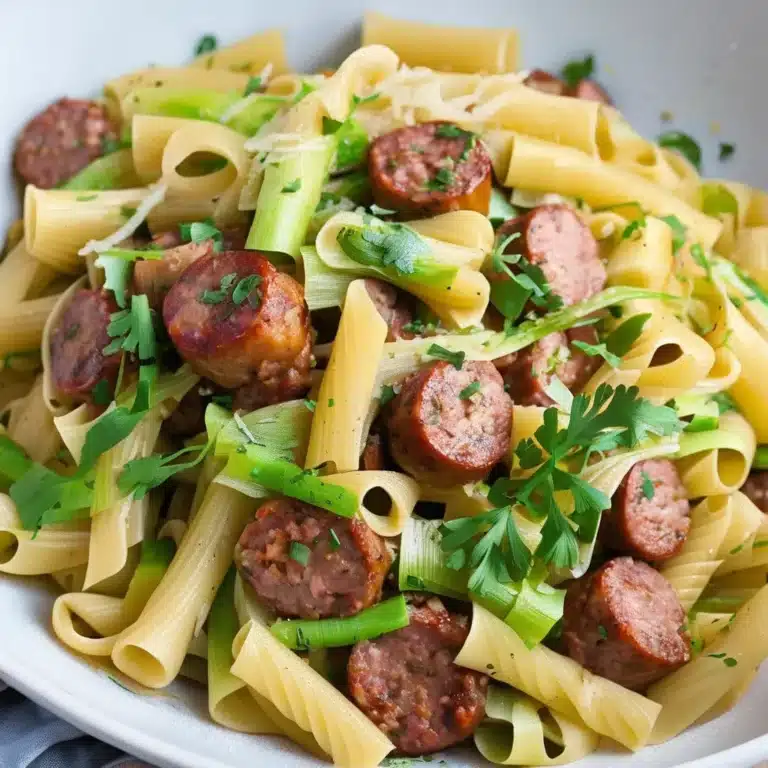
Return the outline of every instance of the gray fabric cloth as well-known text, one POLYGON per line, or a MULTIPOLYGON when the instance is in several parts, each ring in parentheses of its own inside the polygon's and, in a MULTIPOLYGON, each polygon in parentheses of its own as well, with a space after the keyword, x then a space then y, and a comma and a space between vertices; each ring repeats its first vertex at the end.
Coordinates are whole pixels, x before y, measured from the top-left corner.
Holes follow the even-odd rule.
POLYGON ((115 768, 136 763, 119 750, 82 733, 79 729, 59 719, 46 710, 38 706, 0 681, 0 768, 115 768))

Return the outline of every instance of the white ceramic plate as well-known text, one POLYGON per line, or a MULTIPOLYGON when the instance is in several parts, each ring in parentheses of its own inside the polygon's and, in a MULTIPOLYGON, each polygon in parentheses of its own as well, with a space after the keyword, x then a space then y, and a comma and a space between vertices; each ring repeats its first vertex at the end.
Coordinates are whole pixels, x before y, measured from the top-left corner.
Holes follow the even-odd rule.
MULTIPOLYGON (((695 3, 670 0, 526 0, 417 0, 375 0, 367 5, 399 17, 448 23, 516 26, 522 33, 525 65, 557 68, 574 53, 597 52, 600 78, 630 120, 649 136, 661 131, 660 113, 667 109, 675 115, 674 127, 689 131, 701 141, 708 175, 724 175, 764 186, 768 184, 768 154, 765 150, 768 109, 764 80, 768 67, 768 4, 763 0, 699 0, 695 3), (736 154, 726 167, 716 161, 718 141, 736 143, 736 154)), ((0 71, 4 72, 0 121, 0 187, 4 204, 0 224, 7 224, 19 210, 10 172, 13 138, 26 119, 58 96, 95 93, 107 78, 152 63, 173 65, 187 60, 199 35, 211 32, 224 43, 273 25, 286 29, 291 60, 297 68, 312 69, 334 62, 357 45, 363 4, 348 0, 286 0, 260 3, 253 0, 133 0, 129 3, 108 3, 103 0, 0 0, 0 71)), ((245 736, 217 728, 207 719, 205 698, 198 689, 179 686, 154 695, 138 696, 118 687, 106 674, 61 648, 50 631, 51 593, 32 582, 0 577, 0 676, 29 696, 90 733, 161 766, 184 768, 300 768, 318 764, 281 739, 245 736)), ((578 763, 584 767, 676 766, 691 761, 703 767, 751 766, 768 756, 768 673, 764 672, 734 711, 712 723, 690 731, 670 743, 631 756, 608 751, 578 763)), ((466 752, 448 756, 449 766, 479 766, 482 761, 466 752)))

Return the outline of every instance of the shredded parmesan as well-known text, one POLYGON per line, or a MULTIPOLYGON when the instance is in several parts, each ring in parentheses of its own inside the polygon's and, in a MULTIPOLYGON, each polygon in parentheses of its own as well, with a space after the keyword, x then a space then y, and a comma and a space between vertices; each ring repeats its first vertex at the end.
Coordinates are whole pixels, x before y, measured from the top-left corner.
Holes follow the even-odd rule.
POLYGON ((168 188, 166 184, 159 182, 149 187, 150 192, 141 202, 132 216, 116 231, 104 239, 100 240, 90 240, 78 253, 83 257, 94 253, 98 254, 116 247, 123 241, 132 236, 144 222, 153 208, 164 200, 168 188))
MULTIPOLYGON (((226 124, 234 117, 240 113, 256 100, 259 96, 264 95, 260 92, 254 92, 236 102, 226 110, 219 119, 219 123, 226 124)), ((272 63, 268 62, 264 67, 258 77, 262 88, 266 86, 272 73, 273 67, 272 63)))

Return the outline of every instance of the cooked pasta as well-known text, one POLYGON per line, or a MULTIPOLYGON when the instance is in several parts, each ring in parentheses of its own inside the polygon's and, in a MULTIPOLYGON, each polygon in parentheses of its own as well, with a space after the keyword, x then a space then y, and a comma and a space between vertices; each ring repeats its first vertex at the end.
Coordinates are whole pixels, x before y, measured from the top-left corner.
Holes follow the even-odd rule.
POLYGON ((0 575, 47 578, 59 592, 50 615, 53 633, 71 651, 115 667, 130 684, 162 690, 184 676, 205 686, 210 720, 252 738, 277 734, 341 768, 375 768, 390 752, 420 758, 464 743, 497 765, 564 765, 600 751, 603 736, 634 752, 725 713, 741 699, 768 651, 768 422, 763 381, 768 365, 768 195, 739 182, 702 176, 697 160, 641 136, 589 75, 591 57, 567 66, 562 78, 541 70, 519 71, 517 30, 404 22, 370 11, 363 20, 363 43, 332 71, 291 72, 280 31, 266 30, 222 49, 207 35, 186 66, 142 69, 107 81, 103 100, 60 100, 24 129, 14 161, 25 185, 23 217, 10 227, 0 268, 8 299, 0 314, 0 575))

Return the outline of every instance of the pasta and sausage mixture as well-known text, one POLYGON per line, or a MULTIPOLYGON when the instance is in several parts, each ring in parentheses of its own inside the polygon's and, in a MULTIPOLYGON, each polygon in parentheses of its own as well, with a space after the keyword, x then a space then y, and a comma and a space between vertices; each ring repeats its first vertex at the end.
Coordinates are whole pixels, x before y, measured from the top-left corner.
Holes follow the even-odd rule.
POLYGON ((741 183, 701 178, 696 156, 638 136, 582 63, 561 78, 541 70, 520 71, 514 30, 439 28, 368 14, 361 46, 334 71, 301 75, 288 70, 279 32, 262 33, 223 50, 207 37, 191 66, 145 69, 109 81, 100 100, 61 98, 30 121, 19 135, 13 164, 25 187, 23 218, 11 227, 3 260, 0 393, 6 418, 0 440, 0 573, 51 577, 62 590, 53 607, 52 628, 61 644, 103 663, 134 689, 166 687, 181 674, 207 686, 211 719, 238 732, 283 735, 343 768, 373 768, 390 754, 421 757, 469 740, 493 764, 554 765, 581 759, 605 736, 632 751, 665 740, 734 706, 768 650, 768 431, 763 379, 768 368, 768 195, 741 183))

